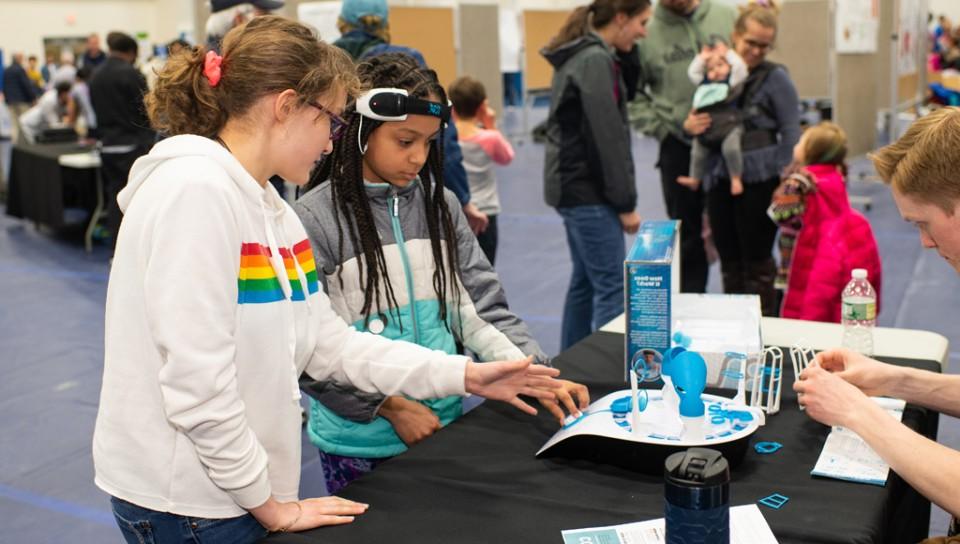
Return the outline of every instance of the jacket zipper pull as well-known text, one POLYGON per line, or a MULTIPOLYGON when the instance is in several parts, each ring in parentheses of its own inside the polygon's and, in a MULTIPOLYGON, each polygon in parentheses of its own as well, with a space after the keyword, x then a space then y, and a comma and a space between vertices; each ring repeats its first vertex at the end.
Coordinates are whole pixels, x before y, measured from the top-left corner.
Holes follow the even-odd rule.
POLYGON ((393 201, 393 213, 394 217, 398 217, 399 200, 397 196, 395 195, 394 194, 393 201))

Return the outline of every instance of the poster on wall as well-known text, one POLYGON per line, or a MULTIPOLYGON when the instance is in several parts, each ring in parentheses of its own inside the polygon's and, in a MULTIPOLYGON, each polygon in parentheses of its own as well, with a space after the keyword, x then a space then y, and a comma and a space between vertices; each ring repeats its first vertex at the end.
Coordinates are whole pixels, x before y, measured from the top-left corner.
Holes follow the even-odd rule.
POLYGON ((327 43, 331 43, 340 37, 340 32, 337 26, 337 22, 342 6, 342 2, 336 1, 323 1, 321 2, 305 2, 298 4, 298 18, 300 22, 313 26, 318 32, 321 38, 327 43))
POLYGON ((835 0, 835 33, 836 52, 842 54, 852 54, 875 53, 877 49, 877 42, 879 22, 879 0, 835 0))
POLYGON ((921 45, 922 37, 920 33, 924 31, 921 15, 921 6, 919 0, 899 0, 898 34, 898 72, 900 76, 913 74, 917 72, 918 49, 921 45))

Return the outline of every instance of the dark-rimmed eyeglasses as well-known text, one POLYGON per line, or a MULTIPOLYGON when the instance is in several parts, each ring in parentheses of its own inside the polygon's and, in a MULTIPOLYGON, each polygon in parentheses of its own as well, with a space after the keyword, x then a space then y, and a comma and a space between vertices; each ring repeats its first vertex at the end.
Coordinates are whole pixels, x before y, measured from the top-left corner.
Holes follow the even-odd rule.
POLYGON ((329 117, 330 121, 330 140, 337 141, 342 136, 348 124, 346 120, 341 117, 320 104, 312 101, 306 103, 307 104, 318 109, 329 117))

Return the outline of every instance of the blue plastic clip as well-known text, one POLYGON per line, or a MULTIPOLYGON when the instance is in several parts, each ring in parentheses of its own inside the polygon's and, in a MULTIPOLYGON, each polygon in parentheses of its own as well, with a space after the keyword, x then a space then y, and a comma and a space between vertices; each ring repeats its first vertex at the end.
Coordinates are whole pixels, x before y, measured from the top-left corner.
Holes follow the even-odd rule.
POLYGON ((783 445, 777 442, 757 442, 754 447, 755 451, 760 454, 770 454, 774 453, 783 447, 783 445))
POLYGON ((777 493, 775 493, 767 497, 758 500, 758 503, 773 509, 777 509, 778 510, 784 506, 788 502, 789 498, 777 493))

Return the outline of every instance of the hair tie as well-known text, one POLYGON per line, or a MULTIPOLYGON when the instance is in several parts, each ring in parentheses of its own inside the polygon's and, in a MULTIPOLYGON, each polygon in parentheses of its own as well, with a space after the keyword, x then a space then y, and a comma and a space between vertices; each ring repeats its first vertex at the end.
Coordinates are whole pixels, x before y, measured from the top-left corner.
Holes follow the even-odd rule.
POLYGON ((220 82, 222 74, 221 64, 222 64, 223 57, 211 50, 207 52, 204 61, 204 66, 203 73, 208 80, 211 87, 216 87, 220 82))

